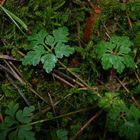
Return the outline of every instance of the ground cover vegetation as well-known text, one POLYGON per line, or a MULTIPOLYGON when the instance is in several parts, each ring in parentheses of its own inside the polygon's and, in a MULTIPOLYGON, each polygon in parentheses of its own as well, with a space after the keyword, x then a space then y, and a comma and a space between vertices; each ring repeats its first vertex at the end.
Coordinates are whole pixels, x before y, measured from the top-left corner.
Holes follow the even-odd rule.
POLYGON ((140 45, 140 0, 6 0, 0 0, 0 93, 0 140, 94 140, 140 140, 140 45))

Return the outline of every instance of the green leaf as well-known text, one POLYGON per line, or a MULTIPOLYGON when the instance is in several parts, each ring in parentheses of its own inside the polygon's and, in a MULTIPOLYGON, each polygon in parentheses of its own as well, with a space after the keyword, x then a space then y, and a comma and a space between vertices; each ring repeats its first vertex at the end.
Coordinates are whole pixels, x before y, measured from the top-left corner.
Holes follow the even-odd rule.
POLYGON ((50 53, 51 54, 45 54, 41 59, 42 64, 43 62, 43 67, 47 73, 50 73, 52 71, 56 64, 57 60, 56 56, 55 55, 50 53))
POLYGON ((64 56, 68 57, 69 55, 74 53, 74 48, 69 46, 70 45, 66 45, 62 43, 57 43, 56 47, 55 48, 55 53, 57 58, 63 58, 63 56, 64 56))
POLYGON ((125 65, 129 68, 135 68, 135 63, 133 58, 129 55, 125 55, 124 57, 124 61, 125 65))
POLYGON ((31 117, 33 113, 32 112, 34 111, 34 107, 32 106, 28 107, 25 107, 22 112, 22 110, 19 110, 16 114, 16 119, 21 123, 29 123, 31 121, 31 117))
POLYGON ((124 36, 122 37, 116 36, 112 36, 109 42, 101 41, 101 42, 97 44, 96 52, 97 56, 97 58, 101 60, 101 63, 103 67, 103 69, 108 69, 113 67, 118 73, 122 73, 125 68, 126 67, 133 68, 135 65, 134 61, 130 54, 131 50, 130 48, 133 44, 129 39, 129 38, 124 36))
POLYGON ((55 39, 52 35, 48 35, 45 40, 45 42, 46 44, 51 46, 52 48, 54 46, 56 42, 55 43, 55 39))
POLYGON ((35 140, 34 133, 30 130, 33 128, 29 125, 24 125, 18 128, 14 131, 12 131, 10 132, 8 138, 9 136, 9 140, 35 140))
POLYGON ((119 94, 118 93, 114 93, 106 92, 104 96, 100 98, 99 103, 98 103, 100 107, 105 108, 103 109, 107 109, 119 107, 124 105, 124 102, 119 98, 119 94))
POLYGON ((8 116, 5 117, 5 122, 7 126, 7 127, 11 127, 13 125, 17 124, 17 122, 14 117, 8 116))
POLYGON ((5 113, 11 117, 13 118, 15 114, 19 108, 19 104, 15 104, 14 102, 10 102, 8 105, 8 109, 6 109, 5 113))
POLYGON ((30 125, 26 125, 24 126, 19 129, 18 128, 18 133, 17 137, 19 140, 23 140, 21 139, 26 140, 35 140, 35 136, 33 132, 31 131, 32 127, 30 125))
POLYGON ((97 44, 96 52, 97 56, 99 59, 102 58, 102 55, 105 54, 108 49, 112 47, 112 44, 108 42, 102 41, 101 42, 97 44))
POLYGON ((34 49, 28 52, 26 56, 24 58, 22 62, 23 65, 30 65, 37 66, 35 65, 39 64, 40 60, 41 60, 41 56, 46 53, 46 52, 43 46, 38 46, 34 47, 34 49))
POLYGON ((113 59, 114 57, 113 61, 114 59, 113 64, 114 69, 116 69, 118 73, 122 73, 125 68, 124 62, 124 58, 120 56, 114 56, 113 59))
POLYGON ((44 43, 44 41, 46 37, 48 34, 45 30, 36 31, 36 30, 32 32, 34 33, 30 36, 28 36, 28 40, 30 41, 32 46, 35 47, 33 46, 43 45, 44 43))
POLYGON ((33 110, 34 112, 34 108, 33 106, 27 107, 26 107, 22 110, 17 110, 19 109, 19 105, 12 102, 10 103, 9 103, 7 111, 6 109, 7 114, 5 115, 7 115, 4 120, 3 123, 0 124, 0 140, 2 137, 2 140, 8 140, 6 139, 11 140, 35 140, 34 133, 30 130, 32 130, 32 126, 29 125, 30 121, 31 123, 32 118, 31 118, 33 110))
POLYGON ((66 27, 61 27, 53 31, 53 35, 55 38, 55 42, 64 43, 68 42, 68 40, 69 40, 67 36, 69 35, 68 30, 66 27))
POLYGON ((119 127, 119 134, 120 136, 124 136, 128 139, 133 140, 138 140, 139 139, 140 129, 140 124, 136 121, 125 121, 125 123, 119 127))
POLYGON ((130 119, 135 119, 136 120, 140 119, 140 111, 137 107, 136 109, 136 106, 132 105, 131 106, 128 113, 127 114, 127 118, 130 119))
POLYGON ((111 68, 113 63, 112 60, 112 55, 110 54, 104 54, 101 59, 102 61, 103 68, 106 70, 107 69, 111 68))
POLYGON ((119 52, 122 54, 127 54, 131 52, 131 49, 130 48, 123 45, 121 47, 120 45, 119 52))
POLYGON ((64 56, 68 57, 70 54, 74 53, 74 47, 70 47, 69 45, 65 45, 69 38, 67 37, 69 33, 68 34, 68 29, 65 27, 61 27, 55 30, 54 30, 52 34, 48 34, 46 31, 42 30, 38 31, 40 32, 35 31, 32 35, 28 37, 28 40, 31 41, 31 49, 27 54, 22 61, 22 64, 25 65, 31 65, 35 66, 40 63, 40 61, 42 62, 43 66, 43 67, 47 73, 50 73, 53 69, 55 66, 57 62, 58 58, 63 58, 64 56), (54 53, 55 51, 55 55, 54 53))
MULTIPOLYGON (((132 46, 134 44, 130 41, 129 37, 125 36, 112 36, 110 40, 110 42, 118 46, 119 47, 123 46, 122 47, 124 48, 128 48, 132 46)), ((126 54, 128 53, 127 51, 126 54)))

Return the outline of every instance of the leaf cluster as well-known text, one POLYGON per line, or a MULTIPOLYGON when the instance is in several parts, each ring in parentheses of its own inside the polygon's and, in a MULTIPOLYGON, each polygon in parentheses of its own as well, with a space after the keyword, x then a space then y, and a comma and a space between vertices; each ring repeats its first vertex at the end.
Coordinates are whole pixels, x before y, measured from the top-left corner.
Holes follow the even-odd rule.
POLYGON ((28 124, 33 120, 31 119, 32 113, 34 110, 34 106, 26 107, 22 110, 19 109, 19 104, 15 104, 14 102, 10 102, 8 106, 8 107, 5 112, 6 114, 6 116, 4 120, 0 125, 0 138, 3 140, 31 140, 35 140, 35 138, 34 133, 31 131, 33 127, 28 124))
POLYGON ((41 62, 43 65, 43 67, 47 73, 50 73, 52 71, 56 64, 59 58, 60 59, 64 57, 64 56, 67 57, 71 54, 75 53, 74 52, 74 47, 71 47, 65 43, 69 42, 67 41, 69 40, 68 35, 69 35, 68 30, 66 27, 61 27, 55 30, 54 30, 52 34, 47 33, 45 30, 41 30, 38 32, 35 31, 32 35, 28 37, 28 39, 31 43, 31 48, 30 50, 24 58, 22 62, 23 62, 23 65, 31 65, 35 66, 39 64, 41 62))
POLYGON ((107 110, 107 126, 109 130, 109 131, 114 132, 118 132, 121 137, 126 137, 127 139, 134 140, 138 140, 140 135, 140 126, 139 122, 140 116, 140 110, 133 105, 132 105, 129 107, 128 108, 122 99, 120 99, 119 94, 115 93, 106 93, 104 97, 102 97, 99 101, 99 106, 107 110))
POLYGON ((109 42, 103 41, 99 42, 97 45, 96 51, 97 57, 100 60, 104 70, 111 68, 114 68, 118 73, 122 73, 125 68, 134 68, 135 66, 134 60, 132 56, 131 55, 131 51, 130 47, 134 44, 129 40, 129 38, 125 36, 119 37, 121 36, 112 36, 109 42))

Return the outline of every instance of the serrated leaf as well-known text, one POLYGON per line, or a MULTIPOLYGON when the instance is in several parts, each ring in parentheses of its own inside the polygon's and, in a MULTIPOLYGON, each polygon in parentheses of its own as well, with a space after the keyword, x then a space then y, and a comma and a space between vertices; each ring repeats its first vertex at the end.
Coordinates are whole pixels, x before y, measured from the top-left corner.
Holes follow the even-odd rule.
POLYGON ((66 27, 61 27, 53 31, 53 35, 55 38, 55 42, 63 43, 68 42, 68 37, 67 36, 69 35, 68 30, 66 27))
POLYGON ((35 135, 31 130, 31 126, 30 125, 26 125, 24 126, 19 129, 18 128, 18 133, 17 137, 19 140, 23 140, 21 139, 26 140, 35 140, 35 135))
POLYGON ((7 127, 11 127, 13 125, 17 124, 17 122, 14 117, 8 116, 6 116, 5 121, 5 125, 6 123, 7 127))
POLYGON ((108 43, 110 42, 101 41, 98 45, 97 43, 96 53, 98 58, 100 59, 101 58, 103 54, 105 54, 108 49, 112 47, 112 44, 108 43))
POLYGON ((14 102, 10 102, 8 105, 8 109, 6 109, 5 113, 13 118, 19 107, 19 104, 15 104, 14 102))
POLYGON ((112 36, 109 42, 101 41, 101 42, 97 44, 97 48, 96 50, 97 56, 100 60, 101 58, 101 62, 104 69, 108 69, 113 67, 118 73, 122 73, 126 66, 127 67, 133 68, 135 64, 134 63, 133 59, 130 55, 130 50, 131 52, 130 46, 134 45, 133 44, 129 39, 129 38, 124 36, 122 37, 116 36, 112 36))
POLYGON ((21 123, 29 123, 31 121, 31 117, 33 113, 32 112, 34 111, 34 107, 32 106, 30 107, 26 107, 22 110, 24 111, 20 110, 16 113, 16 119, 21 123))
POLYGON ((57 61, 57 57, 53 54, 49 53, 51 54, 45 54, 41 59, 41 61, 43 65, 43 67, 47 73, 50 73, 53 69, 55 66, 57 61))
POLYGON ((48 34, 45 30, 41 30, 39 31, 34 31, 32 35, 30 36, 28 36, 28 40, 30 41, 32 46, 35 47, 33 46, 43 45, 44 43, 45 38, 48 34))
POLYGON ((129 55, 125 55, 124 57, 124 61, 125 65, 129 68, 135 68, 135 63, 133 58, 129 55))
POLYGON ((74 53, 74 48, 69 46, 70 45, 66 45, 62 43, 57 43, 56 47, 55 48, 55 53, 57 58, 63 58, 63 56, 64 56, 68 57, 69 55, 74 53))
POLYGON ((113 55, 108 54, 104 54, 101 59, 102 60, 102 64, 104 69, 108 69, 112 67, 112 60, 111 56, 113 55))
POLYGON ((128 139, 133 140, 138 140, 139 139, 140 129, 140 124, 138 122, 132 121, 125 121, 125 123, 120 126, 119 129, 119 134, 120 136, 124 136, 128 139))
POLYGON ((113 59, 114 57, 113 61, 114 59, 113 64, 114 69, 116 69, 118 73, 122 73, 125 68, 124 62, 124 58, 120 56, 114 56, 113 59))
POLYGON ((54 46, 56 42, 55 43, 55 39, 52 35, 48 35, 45 40, 45 42, 46 44, 51 46, 52 48, 54 46))
POLYGON ((119 52, 122 54, 127 54, 131 52, 131 49, 130 48, 123 45, 121 47, 120 45, 119 52))
POLYGON ((136 109, 136 106, 132 105, 131 106, 127 114, 127 118, 131 119, 135 119, 136 120, 140 119, 140 111, 137 107, 136 109))
POLYGON ((34 133, 30 130, 33 128, 29 125, 24 125, 18 128, 14 131, 12 131, 10 132, 8 138, 9 136, 9 140, 35 140, 34 133))
POLYGON ((128 48, 134 44, 130 41, 129 37, 125 36, 120 36, 122 37, 118 36, 112 36, 110 40, 110 42, 111 42, 117 45, 118 46, 123 46, 124 48, 128 48))
POLYGON ((27 53, 27 54, 22 61, 22 64, 25 65, 30 65, 37 66, 35 65, 39 64, 40 60, 42 55, 46 53, 46 52, 43 46, 40 45, 40 46, 33 47, 35 48, 27 53))

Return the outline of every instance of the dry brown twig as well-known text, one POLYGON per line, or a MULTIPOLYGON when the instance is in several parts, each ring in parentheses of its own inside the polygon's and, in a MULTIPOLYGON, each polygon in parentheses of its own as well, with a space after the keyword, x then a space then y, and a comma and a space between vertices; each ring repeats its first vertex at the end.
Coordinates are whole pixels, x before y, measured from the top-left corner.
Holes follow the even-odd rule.
POLYGON ((5 4, 6 0, 0 0, 0 5, 4 6, 3 5, 5 4))
POLYGON ((4 60, 4 61, 8 67, 9 68, 8 73, 9 73, 16 79, 24 86, 27 88, 38 97, 43 101, 48 104, 48 102, 38 93, 31 87, 31 84, 22 78, 24 76, 20 77, 20 76, 21 75, 17 74, 21 72, 18 71, 18 73, 16 71, 18 70, 16 69, 15 71, 15 67, 12 66, 8 61, 4 60))

